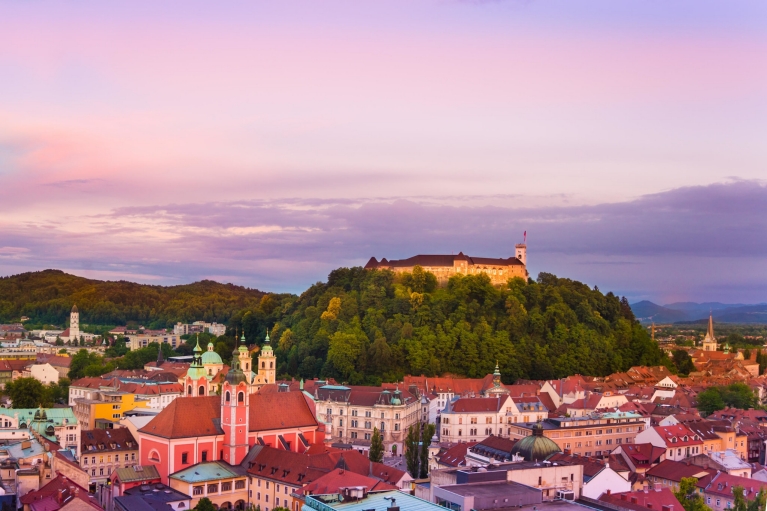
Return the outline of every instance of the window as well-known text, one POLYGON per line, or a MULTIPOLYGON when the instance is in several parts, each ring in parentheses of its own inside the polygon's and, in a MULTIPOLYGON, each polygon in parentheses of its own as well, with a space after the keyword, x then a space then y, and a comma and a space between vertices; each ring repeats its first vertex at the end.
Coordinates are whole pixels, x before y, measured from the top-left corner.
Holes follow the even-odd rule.
POLYGON ((188 453, 184 452, 186 453, 182 453, 182 458, 181 460, 182 464, 188 464, 188 453))
POLYGON ((209 484, 208 487, 207 492, 208 490, 208 494, 213 493, 217 493, 218 491, 218 484, 209 484))
POLYGON ((331 408, 327 408, 326 412, 328 415, 332 415, 332 410, 331 408))
POLYGON ((203 462, 207 461, 207 454, 208 454, 207 450, 203 450, 201 454, 201 459, 203 462))
POLYGON ((372 415, 371 411, 366 411, 365 413, 365 417, 369 417, 368 418, 372 416, 372 415))
POLYGON ((193 495, 202 495, 203 493, 203 486, 194 486, 193 489, 193 495))
POLYGON ((477 418, 475 417, 471 417, 470 422, 472 424, 477 424, 477 418))
POLYGON ((355 409, 354 409, 351 411, 351 415, 355 417, 358 415, 358 411, 355 409))
POLYGON ((238 395, 238 402, 242 403, 243 401, 244 403, 244 394, 243 392, 239 392, 238 395))
POLYGON ((245 488, 245 480, 243 479, 244 480, 239 480, 235 481, 235 489, 239 490, 245 488))
POLYGON ((339 419, 339 426, 342 427, 343 427, 343 419, 339 419))
POLYGON ((280 484, 276 484, 276 492, 279 492, 280 490, 280 484))
POLYGON ((267 502, 268 504, 269 500, 269 496, 267 493, 265 496, 265 502, 267 502))
POLYGON ((364 438, 365 436, 365 440, 370 440, 371 438, 371 434, 369 433, 365 433, 364 438))
POLYGON ((230 401, 230 393, 228 390, 225 395, 225 402, 229 403, 230 401))
POLYGON ((83 457, 83 464, 86 465, 88 464, 88 459, 87 457, 83 457))

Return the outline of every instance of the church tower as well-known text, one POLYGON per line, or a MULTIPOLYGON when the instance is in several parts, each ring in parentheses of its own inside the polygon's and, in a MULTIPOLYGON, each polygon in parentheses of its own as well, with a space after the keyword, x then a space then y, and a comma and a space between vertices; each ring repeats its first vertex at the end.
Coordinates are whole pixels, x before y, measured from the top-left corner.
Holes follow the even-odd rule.
POLYGON ((195 397, 208 395, 208 383, 205 369, 202 363, 202 350, 199 344, 199 334, 198 336, 197 343, 193 351, 193 359, 187 372, 186 378, 184 379, 185 391, 187 397, 195 397))
POLYGON ((703 340, 702 345, 703 351, 717 351, 718 347, 718 344, 714 335, 713 322, 712 314, 710 314, 709 319, 708 329, 706 335, 703 340))
POLYGON ((267 333, 263 347, 262 345, 261 353, 258 358, 258 381, 262 384, 274 384, 276 380, 276 357, 270 344, 270 338, 268 332, 267 333))
MULTIPOLYGON (((249 400, 248 383, 240 365, 233 362, 241 357, 241 351, 235 347, 232 356, 233 361, 232 367, 226 376, 221 391, 221 427, 224 432, 223 461, 233 465, 239 465, 247 454, 249 447, 248 441, 249 421, 249 400)), ((245 347, 243 334, 241 348, 245 347)))
POLYGON ((69 340, 78 341, 80 340, 79 317, 79 312, 76 304, 74 304, 70 314, 70 326, 69 330, 70 334, 69 340))

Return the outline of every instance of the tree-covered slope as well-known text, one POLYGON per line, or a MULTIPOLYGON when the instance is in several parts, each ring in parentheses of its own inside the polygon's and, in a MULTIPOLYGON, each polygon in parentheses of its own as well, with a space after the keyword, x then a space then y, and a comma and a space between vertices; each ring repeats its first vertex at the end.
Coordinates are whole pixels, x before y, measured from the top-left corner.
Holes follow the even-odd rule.
POLYGON ((485 275, 453 277, 446 287, 437 287, 433 275, 417 270, 412 274, 396 275, 388 271, 370 271, 359 268, 343 268, 331 272, 327 283, 315 284, 299 297, 267 297, 256 308, 243 311, 232 318, 230 326, 244 328, 249 340, 260 342, 268 327, 272 335, 281 374, 304 377, 329 376, 353 383, 398 379, 404 374, 438 375, 448 373, 479 378, 491 372, 498 360, 505 382, 521 378, 553 378, 576 374, 604 375, 640 364, 658 364, 667 359, 635 319, 627 301, 577 282, 541 272, 537 281, 512 280, 503 288, 493 287, 485 275))
POLYGON ((28 316, 31 323, 41 323, 62 325, 67 321, 73 304, 77 304, 81 317, 81 323, 108 325, 122 325, 132 321, 155 327, 171 326, 177 321, 188 322, 198 320, 225 322, 237 311, 247 308, 257 307, 264 293, 253 289, 210 281, 170 287, 144 285, 123 281, 98 281, 75 276, 56 270, 26 273, 0 279, 0 322, 16 321, 22 316, 28 316))

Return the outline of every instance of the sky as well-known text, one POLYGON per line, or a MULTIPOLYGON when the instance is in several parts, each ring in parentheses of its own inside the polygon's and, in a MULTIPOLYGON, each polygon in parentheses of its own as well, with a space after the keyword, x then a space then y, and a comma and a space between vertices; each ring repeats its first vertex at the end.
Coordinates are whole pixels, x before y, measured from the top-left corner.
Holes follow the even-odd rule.
POLYGON ((249 2, 33 0, 0 3, 0 276, 53 268, 92 278, 172 285, 208 278, 271 291, 299 293, 339 266, 363 265, 371 257, 395 259, 426 253, 459 253, 487 257, 510 257, 527 230, 529 273, 549 272, 639 300, 750 303, 767 302, 767 3, 762 1, 552 0, 382 0, 249 2))

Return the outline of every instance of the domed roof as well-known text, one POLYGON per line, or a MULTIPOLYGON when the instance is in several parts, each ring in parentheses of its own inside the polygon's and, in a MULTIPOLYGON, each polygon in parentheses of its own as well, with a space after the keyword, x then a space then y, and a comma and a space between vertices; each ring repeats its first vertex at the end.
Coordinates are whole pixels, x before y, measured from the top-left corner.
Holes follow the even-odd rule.
POLYGON ((203 365, 222 365, 223 362, 220 356, 214 350, 213 343, 209 342, 207 351, 201 357, 203 365))
POLYGON ((521 439, 515 443, 511 450, 512 455, 517 454, 525 459, 525 461, 543 461, 551 455, 561 451, 558 445, 553 441, 543 435, 543 426, 539 423, 533 426, 532 435, 521 439))

